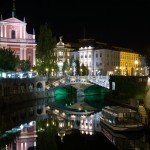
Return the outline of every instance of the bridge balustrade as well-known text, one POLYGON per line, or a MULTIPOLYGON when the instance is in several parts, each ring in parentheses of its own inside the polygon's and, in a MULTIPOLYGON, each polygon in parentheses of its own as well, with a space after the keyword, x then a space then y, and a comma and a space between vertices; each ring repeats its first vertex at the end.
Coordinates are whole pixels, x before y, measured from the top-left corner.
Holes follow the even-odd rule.
POLYGON ((93 83, 101 86, 109 89, 110 88, 109 85, 109 76, 90 76, 89 79, 89 81, 93 83))
POLYGON ((111 77, 107 76, 66 76, 66 77, 52 83, 52 85, 56 87, 56 86, 60 86, 62 84, 78 83, 80 83, 89 82, 89 81, 93 83, 109 89, 110 88, 109 85, 109 78, 111 77))

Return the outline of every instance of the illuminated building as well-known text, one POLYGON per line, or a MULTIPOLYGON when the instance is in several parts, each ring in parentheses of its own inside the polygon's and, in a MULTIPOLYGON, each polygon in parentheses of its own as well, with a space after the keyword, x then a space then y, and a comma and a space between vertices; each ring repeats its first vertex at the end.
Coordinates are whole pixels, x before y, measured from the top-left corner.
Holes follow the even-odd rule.
POLYGON ((140 54, 132 52, 126 52, 128 51, 124 52, 126 51, 120 51, 120 69, 121 75, 138 75, 138 69, 141 68, 141 58, 140 54))
POLYGON ((80 65, 84 64, 84 66, 87 66, 89 70, 89 75, 108 75, 113 74, 114 68, 114 66, 118 66, 120 62, 119 53, 116 49, 116 51, 109 48, 106 43, 104 43, 96 42, 95 40, 91 39, 84 39, 81 45, 84 45, 80 47, 78 52, 79 57, 80 65))
POLYGON ((26 150, 31 147, 35 147, 36 145, 36 140, 37 136, 36 131, 36 125, 35 125, 32 127, 24 128, 21 132, 21 136, 20 134, 19 139, 18 137, 15 143, 16 145, 16 150, 26 150))
POLYGON ((59 68, 59 72, 58 75, 61 76, 65 73, 66 75, 68 70, 68 69, 63 72, 62 68, 64 64, 64 62, 67 62, 68 65, 70 65, 70 60, 72 56, 71 52, 74 50, 71 48, 70 49, 70 45, 64 44, 62 41, 62 36, 60 36, 60 39, 56 46, 55 50, 54 48, 55 54, 55 55, 57 58, 57 63, 59 68))
POLYGON ((121 47, 111 46, 105 43, 101 43, 96 41, 92 39, 83 39, 82 42, 80 49, 79 47, 78 55, 80 63, 80 65, 84 64, 84 66, 87 66, 89 70, 89 75, 115 75, 134 76, 142 76, 147 75, 146 71, 146 67, 145 62, 142 55, 140 54, 139 54, 131 49, 123 48, 121 47))
POLYGON ((116 66, 114 69, 114 70, 119 72, 119 75, 132 76, 141 76, 146 75, 145 61, 144 63, 142 55, 136 52, 131 49, 124 48, 120 47, 114 47, 119 50, 120 54, 120 66, 116 66))
POLYGON ((16 56, 18 56, 20 60, 30 60, 32 66, 36 65, 36 49, 35 34, 33 29, 33 34, 28 34, 26 30, 26 26, 27 24, 24 17, 24 20, 22 21, 17 18, 16 19, 15 10, 15 1, 13 0, 13 7, 12 16, 11 18, 5 19, 3 20, 1 16, 0 23, 0 48, 9 48, 14 51, 16 56))

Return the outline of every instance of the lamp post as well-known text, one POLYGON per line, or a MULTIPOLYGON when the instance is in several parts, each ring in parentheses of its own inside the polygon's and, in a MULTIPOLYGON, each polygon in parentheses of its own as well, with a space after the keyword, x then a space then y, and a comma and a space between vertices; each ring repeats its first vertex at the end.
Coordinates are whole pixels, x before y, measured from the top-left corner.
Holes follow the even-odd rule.
POLYGON ((70 68, 70 75, 72 75, 72 68, 70 68))
POLYGON ((73 76, 77 75, 76 74, 76 63, 74 62, 72 63, 73 71, 73 76))
POLYGON ((52 67, 52 76, 54 76, 54 69, 52 67))
POLYGON ((46 70, 46 75, 48 79, 48 73, 49 69, 48 68, 44 69, 46 70))
POLYGON ((118 75, 118 66, 116 66, 116 75, 118 75))
POLYGON ((81 75, 82 76, 83 69, 82 68, 80 69, 81 75))
POLYGON ((114 72, 115 70, 115 75, 119 75, 119 68, 120 67, 116 66, 114 72))
POLYGON ((96 69, 96 77, 98 74, 98 69, 96 69))
POLYGON ((63 141, 63 139, 65 135, 65 124, 64 120, 59 120, 58 129, 59 127, 58 132, 58 136, 60 136, 61 140, 62 143, 63 141))
POLYGON ((126 74, 124 75, 128 76, 128 63, 126 63, 125 66, 126 66, 125 71, 126 74))
POLYGON ((67 70, 65 70, 65 75, 67 75, 67 70))

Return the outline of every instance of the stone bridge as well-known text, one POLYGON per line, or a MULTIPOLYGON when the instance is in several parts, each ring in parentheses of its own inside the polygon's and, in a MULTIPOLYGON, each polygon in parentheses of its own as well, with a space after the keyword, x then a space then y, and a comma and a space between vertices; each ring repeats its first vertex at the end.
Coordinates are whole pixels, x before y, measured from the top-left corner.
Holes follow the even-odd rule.
MULTIPOLYGON (((100 86, 104 87, 108 89, 110 89, 110 82, 109 81, 110 77, 108 76, 66 76, 66 77, 61 79, 57 81, 54 81, 52 84, 52 86, 57 87, 57 86, 66 85, 72 84, 83 83, 91 83, 96 84, 100 86)), ((115 89, 115 83, 114 85, 113 83, 111 88, 114 89, 115 89)))

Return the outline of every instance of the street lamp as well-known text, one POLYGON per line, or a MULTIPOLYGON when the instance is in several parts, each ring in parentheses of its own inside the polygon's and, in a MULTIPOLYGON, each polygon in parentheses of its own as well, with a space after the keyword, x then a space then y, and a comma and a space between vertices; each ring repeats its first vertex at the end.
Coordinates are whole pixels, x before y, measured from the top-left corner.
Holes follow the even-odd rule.
POLYGON ((81 75, 82 76, 83 69, 82 68, 80 69, 81 75))
POLYGON ((52 76, 54 76, 54 69, 52 67, 52 76))
POLYGON ((96 68, 96 77, 98 74, 98 70, 96 68))
POLYGON ((46 74, 48 78, 48 73, 49 69, 48 68, 44 69, 46 70, 46 74))
POLYGON ((65 75, 67 75, 67 70, 65 70, 65 75))
POLYGON ((70 75, 72 75, 72 68, 70 68, 70 75))

